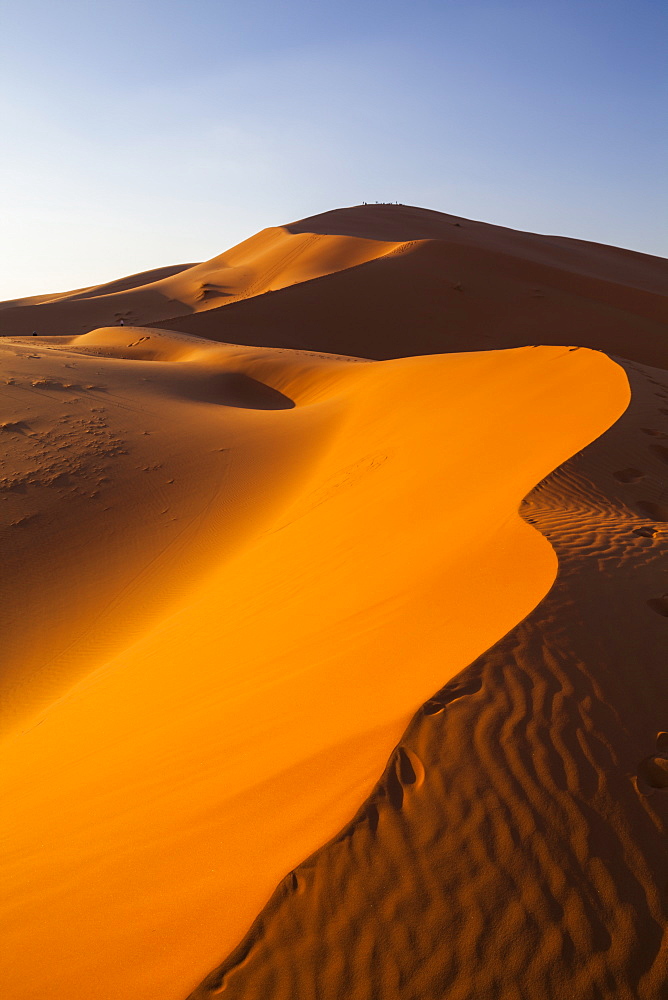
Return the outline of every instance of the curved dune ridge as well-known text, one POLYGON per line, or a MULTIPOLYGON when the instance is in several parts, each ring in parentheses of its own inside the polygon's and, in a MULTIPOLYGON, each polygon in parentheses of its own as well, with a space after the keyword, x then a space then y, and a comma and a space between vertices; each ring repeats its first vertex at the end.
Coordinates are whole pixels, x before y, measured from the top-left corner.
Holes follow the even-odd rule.
POLYGON ((283 876, 335 834, 366 798, 411 716, 422 702, 529 613, 554 581, 557 560, 547 541, 517 515, 518 504, 532 485, 610 426, 628 404, 628 381, 619 366, 595 351, 548 347, 373 362, 298 352, 217 344, 165 331, 104 329, 81 337, 3 341, 4 433, 14 473, 2 485, 8 573, 2 604, 12 664, 4 678, 8 734, 0 749, 9 815, 3 850, 3 991, 14 998, 154 998, 183 997, 241 937, 283 876))
POLYGON ((518 997, 660 1000, 668 987, 666 830, 668 822, 668 712, 666 558, 668 546, 667 449, 650 442, 668 441, 668 373, 638 365, 626 365, 633 391, 631 406, 609 432, 534 488, 522 506, 522 515, 551 541, 560 560, 556 584, 531 614, 429 700, 411 721, 374 792, 340 835, 288 875, 239 947, 190 996, 190 1000, 272 998, 276 1000, 370 1000, 379 996, 425 1000, 518 997))
POLYGON ((0 303, 0 329, 6 334, 37 333, 53 335, 79 329, 87 331, 104 323, 133 325, 166 321, 186 313, 198 313, 309 280, 382 257, 401 248, 403 241, 386 241, 335 234, 293 233, 286 226, 264 230, 223 254, 203 263, 162 268, 99 285, 68 292, 0 303))
POLYGON ((668 263, 662 258, 567 238, 526 233, 404 205, 367 205, 338 210, 263 231, 205 263, 165 268, 71 293, 0 303, 0 332, 6 335, 68 335, 123 321, 129 325, 154 325, 226 342, 310 350, 379 359, 425 354, 571 342, 660 367, 668 367, 668 263))

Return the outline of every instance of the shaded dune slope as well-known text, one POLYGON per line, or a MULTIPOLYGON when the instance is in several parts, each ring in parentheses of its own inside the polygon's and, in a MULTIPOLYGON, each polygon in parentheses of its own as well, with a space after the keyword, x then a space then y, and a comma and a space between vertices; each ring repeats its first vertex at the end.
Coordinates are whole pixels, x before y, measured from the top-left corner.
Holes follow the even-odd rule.
POLYGON ((326 351, 378 359, 423 354, 564 342, 566 330, 568 341, 656 366, 668 366, 668 263, 661 258, 572 239, 525 233, 417 208, 370 205, 328 212, 285 227, 289 232, 386 241, 392 252, 300 284, 291 283, 271 296, 260 296, 203 314, 172 319, 172 328, 220 340, 326 351))
MULTIPOLYGON (((22 484, 37 509, 15 554, 10 581, 19 579, 23 552, 54 552, 54 531, 60 560, 75 552, 69 575, 45 573, 52 591, 42 595, 44 616, 63 581, 80 572, 106 587, 107 639, 79 642, 75 677, 69 654, 57 659, 54 639, 7 585, 2 600, 16 631, 51 649, 46 687, 38 663, 22 689, 18 656, 12 690, 25 696, 16 718, 25 720, 0 747, 6 802, 11 802, 2 861, 3 990, 17 1000, 85 1000, 126 1000, 183 997, 223 952, 234 947, 284 874, 334 834, 368 795, 413 712, 441 685, 521 620, 549 589, 556 571, 555 554, 542 536, 518 517, 517 506, 532 484, 611 425, 628 403, 628 385, 622 369, 598 352, 551 347, 366 363, 296 352, 233 347, 151 330, 113 328, 66 341, 6 341, 12 419, 5 420, 18 467, 30 467, 34 432, 47 452, 56 429, 54 407, 74 410, 38 480, 22 484), (100 470, 86 466, 91 429, 125 442, 104 489, 109 528, 87 493, 100 470), (163 494, 193 533, 187 545, 155 550, 155 538, 165 533, 163 494), (57 494, 60 444, 86 501, 57 494), (106 574, 120 548, 135 566, 133 585, 106 574), (151 450, 157 466, 140 471, 151 450), (21 416, 25 398, 35 409, 21 416)), ((80 628, 92 615, 76 601, 69 608, 80 628)), ((409 753, 401 774, 422 773, 409 753)))
POLYGON ((666 825, 668 821, 668 601, 665 569, 668 544, 668 506, 665 487, 668 458, 668 376, 662 371, 626 363, 633 394, 629 409, 604 436, 548 477, 524 500, 522 515, 551 541, 559 558, 558 578, 547 596, 529 616, 426 703, 411 722, 373 794, 342 833, 287 876, 238 949, 189 996, 195 1000, 221 995, 232 1000, 323 1000, 389 998, 417 1000, 497 1000, 501 997, 595 1000, 658 1000, 668 990, 666 825))
POLYGON ((86 332, 106 324, 145 325, 151 322, 164 324, 185 312, 192 314, 253 297, 345 268, 352 267, 395 251, 402 243, 341 235, 291 233, 285 226, 264 230, 221 255, 199 264, 174 266, 131 276, 97 286, 59 294, 0 303, 0 331, 6 335, 30 334, 34 329, 41 335, 62 335, 74 332, 86 332))
MULTIPOLYGON (((216 339, 252 344, 266 343, 298 349, 306 348, 380 359, 407 355, 488 349, 567 341, 658 366, 667 365, 668 310, 666 304, 668 269, 663 261, 650 268, 658 273, 650 291, 607 275, 607 268, 591 268, 563 252, 549 263, 544 254, 493 249, 482 238, 479 244, 435 240, 404 245, 391 254, 362 265, 209 312, 170 320, 171 328, 216 339)), ((612 274, 622 269, 617 261, 612 274)), ((533 237, 539 248, 542 237, 533 237)))

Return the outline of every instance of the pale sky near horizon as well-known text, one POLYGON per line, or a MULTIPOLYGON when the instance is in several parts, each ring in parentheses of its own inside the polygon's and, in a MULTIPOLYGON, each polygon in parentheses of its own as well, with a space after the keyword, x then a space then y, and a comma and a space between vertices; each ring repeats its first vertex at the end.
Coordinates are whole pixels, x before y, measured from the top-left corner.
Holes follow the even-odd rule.
POLYGON ((668 114, 668 7, 663 0, 467 0, 415 0, 411 3, 342 2, 323 6, 302 0, 227 2, 223 0, 142 0, 4 0, 0 8, 0 299, 76 288, 159 266, 208 259, 262 229, 361 201, 399 201, 514 228, 597 241, 668 256, 668 114))

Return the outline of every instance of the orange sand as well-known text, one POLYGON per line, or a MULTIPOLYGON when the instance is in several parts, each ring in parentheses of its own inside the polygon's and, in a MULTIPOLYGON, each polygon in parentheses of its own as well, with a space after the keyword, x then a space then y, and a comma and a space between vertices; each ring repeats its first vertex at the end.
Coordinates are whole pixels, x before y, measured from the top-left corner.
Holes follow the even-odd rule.
MULTIPOLYGON (((472 1000, 513 997, 662 1000, 668 987, 666 916, 666 835, 668 824, 667 528, 666 475, 668 432, 668 373, 629 365, 632 405, 609 432, 533 490, 522 507, 523 516, 548 537, 559 557, 559 576, 544 601, 522 622, 423 706, 408 727, 377 788, 353 821, 335 839, 287 876, 240 946, 190 997, 205 1000, 221 993, 229 999, 371 1000, 375 997, 472 1000)), ((221 958, 228 948, 221 932, 221 958)))
POLYGON ((14 1000, 181 1000, 240 941, 278 883, 293 869, 241 948, 195 995, 311 1000, 456 997, 615 995, 652 1000, 665 980, 654 930, 634 946, 632 908, 653 928, 662 915, 656 889, 658 765, 645 732, 657 727, 659 685, 630 703, 621 778, 612 780, 596 754, 619 741, 625 685, 610 679, 637 643, 645 643, 648 676, 661 673, 651 658, 664 634, 664 594, 655 578, 666 499, 645 477, 668 462, 656 413, 628 416, 581 457, 576 490, 560 472, 531 496, 554 498, 528 513, 560 553, 561 578, 553 546, 517 513, 523 497, 544 477, 615 423, 630 401, 624 369, 600 352, 559 346, 506 348, 512 321, 544 343, 542 322, 561 324, 562 343, 595 321, 612 342, 637 333, 627 352, 643 358, 661 352, 660 261, 624 251, 500 230, 421 211, 370 206, 262 233, 209 264, 162 270, 97 289, 7 307, 0 321, 59 335, 0 340, 0 430, 7 459, 0 490, 5 570, 3 592, 3 820, 0 990, 14 1000), (125 312, 156 323, 185 303, 216 341, 245 314, 258 346, 235 346, 165 329, 91 326, 125 312), (442 302, 447 260, 468 261, 481 283, 455 321, 442 302), (458 346, 472 352, 374 362, 284 348, 289 316, 297 343, 386 357, 458 346), (533 313, 517 290, 539 267, 556 274, 552 305, 533 313), (636 609, 610 569, 626 563, 646 567, 651 587, 636 609), (482 658, 415 719, 375 793, 384 765, 419 705, 478 657, 482 658), (599 923, 580 917, 588 878, 603 901, 599 923), (599 521, 614 510, 614 544, 600 541, 599 521), (628 610, 634 637, 620 642, 620 620, 628 610), (344 839, 334 836, 372 793, 344 839), (611 440, 604 464, 586 465, 611 440), (356 324, 334 328, 355 306, 356 324), (586 650, 578 637, 600 635, 586 650))
MULTIPOLYGON (((26 984, 44 997, 83 996, 94 979, 101 997, 179 995, 198 978, 220 946, 221 924, 231 948, 285 871, 334 833, 368 791, 412 712, 431 692, 521 619, 549 587, 556 569, 552 550, 515 512, 532 483, 610 424, 627 402, 622 370, 595 353, 552 348, 362 364, 275 352, 243 351, 194 342, 187 361, 155 362, 90 358, 76 353, 84 339, 66 349, 41 346, 40 371, 76 358, 77 371, 101 370, 108 432, 126 441, 132 472, 109 485, 100 503, 123 512, 130 524, 102 520, 91 499, 68 527, 74 559, 31 604, 27 622, 23 598, 14 615, 24 643, 48 665, 44 687, 37 672, 14 690, 30 710, 37 691, 63 697, 31 718, 3 748, 12 818, 9 846, 20 851, 5 898, 12 907, 5 933, 17 978, 7 988, 15 995, 25 988, 28 954, 37 949, 43 959, 26 984), (206 468, 222 494, 195 567, 176 545, 169 554, 131 541, 170 495, 192 502, 189 463, 177 451, 173 423, 188 428, 188 459, 206 468), (293 409, 261 410, 226 405, 202 400, 203 372, 243 372, 297 402, 293 409), (99 583, 101 611, 71 607, 70 634, 41 634, 58 586, 75 574, 99 583), (168 438, 159 469, 135 473, 144 458, 123 424, 131 397, 151 416, 131 419, 168 438), (251 507, 259 488, 242 480, 259 460, 257 448, 272 449, 259 515, 251 507), (132 582, 112 585, 104 571, 118 549, 133 555, 132 582), (229 449, 231 475, 204 458, 215 446, 229 449), (102 647, 90 649, 89 619, 104 616, 102 647), (169 401, 171 420, 157 428, 162 400, 169 401), (509 559, 518 559, 523 571, 507 577, 509 559), (70 690, 74 662, 85 679, 70 690), (166 617, 156 622, 157 602, 166 604, 166 617), (200 398, 187 400, 190 385, 200 398)), ((37 533, 21 552, 43 549, 40 509, 34 515, 37 533)), ((70 432, 70 454, 85 445, 86 423, 70 432)), ((131 353, 111 330, 109 353, 131 353)), ((128 330, 125 344, 135 343, 143 331, 128 330)), ((104 333, 91 341, 104 351, 104 333)), ((39 423, 26 412, 26 428, 39 423)))

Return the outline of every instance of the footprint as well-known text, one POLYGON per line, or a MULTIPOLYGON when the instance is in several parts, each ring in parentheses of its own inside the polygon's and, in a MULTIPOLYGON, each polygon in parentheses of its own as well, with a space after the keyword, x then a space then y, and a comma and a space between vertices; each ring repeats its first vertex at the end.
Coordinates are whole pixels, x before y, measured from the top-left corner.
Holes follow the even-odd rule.
POLYGON ((657 530, 655 526, 647 525, 648 526, 643 526, 633 529, 633 533, 638 536, 651 538, 655 536, 657 530))
POLYGON ((445 704, 433 699, 432 699, 423 705, 423 714, 428 715, 434 715, 441 712, 446 708, 445 704))
POLYGON ((659 437, 666 437, 665 433, 659 430, 650 428, 640 428, 644 433, 650 436, 659 437))
POLYGON ((482 683, 480 676, 465 677, 456 678, 449 682, 431 699, 423 705, 423 715, 434 715, 443 711, 447 705, 464 696, 475 694, 481 689, 482 683))
POLYGON ((385 790, 389 801, 392 807, 397 810, 402 809, 407 786, 420 787, 424 780, 424 767, 419 757, 412 751, 403 746, 399 746, 392 762, 385 784, 385 790))
POLYGON ((637 501, 636 506, 641 513, 655 521, 668 522, 668 507, 649 501, 637 501))
POLYGON ((423 783, 425 773, 423 764, 419 757, 412 751, 400 745, 398 752, 397 763, 397 772, 402 785, 414 785, 418 788, 423 783))
POLYGON ((653 598, 647 601, 647 605, 658 614, 668 618, 668 592, 661 597, 653 598))
POLYGON ((631 483, 643 478, 644 472, 632 467, 612 473, 614 474, 612 475, 619 481, 623 483, 631 483))

